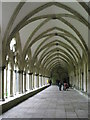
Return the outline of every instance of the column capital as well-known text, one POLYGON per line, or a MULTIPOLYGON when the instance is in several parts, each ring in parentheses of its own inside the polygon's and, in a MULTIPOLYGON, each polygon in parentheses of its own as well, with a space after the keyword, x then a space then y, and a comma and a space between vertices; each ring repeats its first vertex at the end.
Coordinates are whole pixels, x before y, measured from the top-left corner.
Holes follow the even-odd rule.
POLYGON ((40 74, 35 74, 35 76, 38 76, 40 74))
POLYGON ((14 70, 15 73, 17 73, 17 70, 14 70))
POLYGON ((24 70, 18 70, 20 71, 16 71, 20 74, 21 73, 22 75, 23 71, 24 70))
POLYGON ((42 75, 38 75, 41 77, 42 77, 42 75))
POLYGON ((5 101, 5 98, 1 99, 0 100, 1 101, 5 101))
POLYGON ((26 75, 26 72, 23 72, 23 75, 26 75))
POLYGON ((34 73, 29 73, 27 74, 32 75, 34 73))
POLYGON ((5 64, 4 66, 0 66, 0 70, 4 70, 6 68, 5 64))

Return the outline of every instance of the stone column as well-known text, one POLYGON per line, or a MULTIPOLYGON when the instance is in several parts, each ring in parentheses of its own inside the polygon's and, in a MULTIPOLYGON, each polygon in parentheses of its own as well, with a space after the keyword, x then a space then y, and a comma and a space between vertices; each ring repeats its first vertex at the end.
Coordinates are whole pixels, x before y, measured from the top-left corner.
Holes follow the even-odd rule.
POLYGON ((77 73, 78 84, 77 87, 79 90, 79 73, 77 73))
POLYGON ((11 68, 10 73, 10 97, 13 97, 13 70, 11 68))
POLYGON ((87 83, 87 87, 88 99, 88 117, 90 120, 90 69, 89 67, 88 72, 87 83))
POLYGON ((6 68, 2 67, 2 101, 4 101, 5 100, 4 95, 4 69, 6 68))
POLYGON ((38 74, 35 75, 36 77, 35 76, 36 80, 36 88, 38 88, 38 76, 37 78, 38 74))
POLYGON ((72 76, 72 84, 73 88, 76 88, 76 75, 73 71, 72 76))
POLYGON ((21 71, 23 70, 19 71, 19 93, 23 93, 23 71, 21 71))
POLYGON ((33 72, 32 74, 32 91, 33 89, 33 72))
POLYGON ((81 90, 83 91, 84 90, 83 87, 84 82, 83 77, 84 75, 82 71, 81 76, 81 90))
POLYGON ((88 70, 88 74, 87 83, 87 90, 89 97, 90 95, 90 70, 88 70))
POLYGON ((47 77, 45 77, 45 86, 47 82, 47 77))
MULTIPOLYGON (((88 109, 89 107, 88 112, 88 119, 90 119, 90 28, 88 31, 88 51, 89 49, 88 54, 88 72, 87 81, 87 85, 88 99, 88 109)), ((88 22, 90 22, 90 15, 88 18, 88 22)), ((88 2, 88 6, 90 7, 90 2, 88 2)))
POLYGON ((30 76, 28 72, 27 76, 28 74, 28 92, 30 89, 30 76))
POLYGON ((81 74, 81 92, 82 90, 82 72, 81 74))
POLYGON ((69 75, 70 81, 70 86, 72 86, 72 76, 69 75))
POLYGON ((45 84, 45 76, 44 78, 44 86, 45 84))
POLYGON ((44 84, 44 77, 42 75, 42 87, 44 84))
POLYGON ((76 89, 78 89, 78 73, 76 68, 76 89))
POLYGON ((30 73, 28 73, 29 82, 28 80, 29 86, 29 91, 30 89, 30 73))
POLYGON ((2 100, 2 71, 0 66, 0 100, 2 100))
POLYGON ((16 78, 15 69, 13 72, 13 95, 15 95, 16 83, 15 85, 16 78))
POLYGON ((41 87, 42 85, 42 74, 41 77, 40 81, 41 79, 41 87))
MULTIPOLYGON (((87 76, 87 93, 88 93, 88 118, 90 119, 90 52, 88 56, 88 76, 87 76)), ((89 39, 90 39, 90 36, 89 39)), ((90 42, 90 40, 89 41, 90 42)), ((90 35, 90 34, 89 34, 90 35)), ((89 45, 90 45, 90 44, 89 45)), ((90 47, 90 46, 89 46, 90 47)))
POLYGON ((87 74, 88 76, 87 67, 87 63, 86 66, 86 93, 87 91, 87 74))
POLYGON ((80 69, 79 78, 79 90, 81 90, 81 71, 80 69))
POLYGON ((39 75, 39 87, 41 87, 41 75, 39 75))
POLYGON ((34 84, 34 90, 36 87, 36 74, 34 74, 34 82, 33 80, 34 84))
POLYGON ((43 76, 43 85, 45 85, 45 76, 43 76))
POLYGON ((36 87, 39 88, 39 74, 36 74, 36 87))
POLYGON ((35 75, 33 73, 33 84, 32 85, 34 90, 34 83, 35 85, 34 81, 34 77, 35 75))
POLYGON ((43 85, 46 85, 46 76, 45 79, 45 84, 43 85))
POLYGON ((88 91, 87 90, 87 69, 86 71, 87 67, 87 64, 84 64, 84 92, 88 91))
POLYGON ((28 92, 30 89, 30 76, 28 72, 28 92))
POLYGON ((17 81, 17 77, 16 74, 17 76, 17 71, 15 69, 14 73, 15 71, 15 96, 16 94, 16 90, 17 92, 16 87, 17 87, 16 84, 17 86, 17 82, 16 79, 17 81))
POLYGON ((35 86, 34 84, 35 88, 37 88, 38 84, 38 76, 37 78, 38 74, 35 74, 34 78, 35 84, 34 82, 35 86))
POLYGON ((41 75, 39 75, 39 87, 41 87, 41 75))
POLYGON ((1 66, 3 67, 0 67, 0 100, 4 101, 5 100, 4 95, 4 72, 5 66, 1 66))
POLYGON ((39 78, 39 73, 38 76, 38 89, 39 87, 39 81, 40 83, 39 78))
POLYGON ((24 92, 26 92, 26 73, 24 73, 24 92))
POLYGON ((30 90, 32 90, 32 74, 34 73, 29 73, 30 77, 30 83, 29 81, 30 85, 30 90))
POLYGON ((21 89, 23 94, 23 83, 24 85, 23 80, 23 70, 20 72, 22 72, 21 81, 22 79, 21 89))
POLYGON ((6 71, 6 99, 8 95, 7 94, 7 90, 8 92, 7 87, 7 68, 6 71))

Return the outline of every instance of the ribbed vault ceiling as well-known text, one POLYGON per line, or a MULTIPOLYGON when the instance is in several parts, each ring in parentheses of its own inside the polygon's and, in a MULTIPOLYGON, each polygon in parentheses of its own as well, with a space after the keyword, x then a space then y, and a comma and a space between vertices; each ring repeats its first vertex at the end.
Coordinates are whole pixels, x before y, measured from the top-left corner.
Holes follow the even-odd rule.
POLYGON ((23 58, 25 58, 26 54, 31 53, 31 58, 33 62, 33 66, 36 63, 40 65, 42 68, 51 72, 56 68, 60 67, 61 69, 60 70, 66 72, 64 73, 68 73, 70 69, 74 69, 75 65, 76 67, 83 56, 87 57, 87 53, 88 47, 87 48, 88 42, 88 29, 90 29, 90 23, 88 23, 88 19, 89 9, 86 3, 80 3, 76 2, 72 3, 62 2, 63 3, 55 2, 46 2, 48 3, 40 2, 35 2, 33 3, 28 2, 24 3, 5 3, 1 4, 3 5, 2 9, 3 13, 2 20, 3 18, 3 38, 4 42, 8 37, 7 41, 17 33, 19 33, 21 42, 23 58), (6 21, 5 17, 8 16, 6 21), (10 9, 8 14, 8 9, 10 9), (4 32, 8 30, 8 32, 4 32), (11 23, 10 25, 8 24, 11 23))

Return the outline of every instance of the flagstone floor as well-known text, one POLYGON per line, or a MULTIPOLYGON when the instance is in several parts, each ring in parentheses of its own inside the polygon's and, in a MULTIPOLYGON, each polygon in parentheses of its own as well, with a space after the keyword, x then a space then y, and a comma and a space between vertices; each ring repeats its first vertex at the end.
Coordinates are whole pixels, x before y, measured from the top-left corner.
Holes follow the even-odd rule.
POLYGON ((76 119, 83 118, 88 118, 88 99, 84 96, 78 93, 76 90, 70 89, 67 91, 59 91, 58 86, 56 86, 52 85, 34 96, 21 103, 8 111, 1 116, 3 118, 44 118, 66 118, 63 120, 66 120, 68 118, 78 118, 76 119))

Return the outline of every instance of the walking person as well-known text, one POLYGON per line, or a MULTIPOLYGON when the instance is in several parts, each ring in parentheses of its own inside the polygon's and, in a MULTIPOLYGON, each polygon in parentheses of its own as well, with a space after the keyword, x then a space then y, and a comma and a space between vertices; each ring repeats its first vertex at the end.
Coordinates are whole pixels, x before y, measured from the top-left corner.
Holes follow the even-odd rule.
POLYGON ((65 81, 64 86, 64 91, 66 91, 67 83, 65 81))
POLYGON ((61 92, 61 90, 62 85, 60 81, 59 83, 59 89, 61 92))
POLYGON ((52 83, 51 79, 49 83, 50 83, 50 87, 52 83))
POLYGON ((66 89, 68 91, 69 86, 67 82, 66 89))

